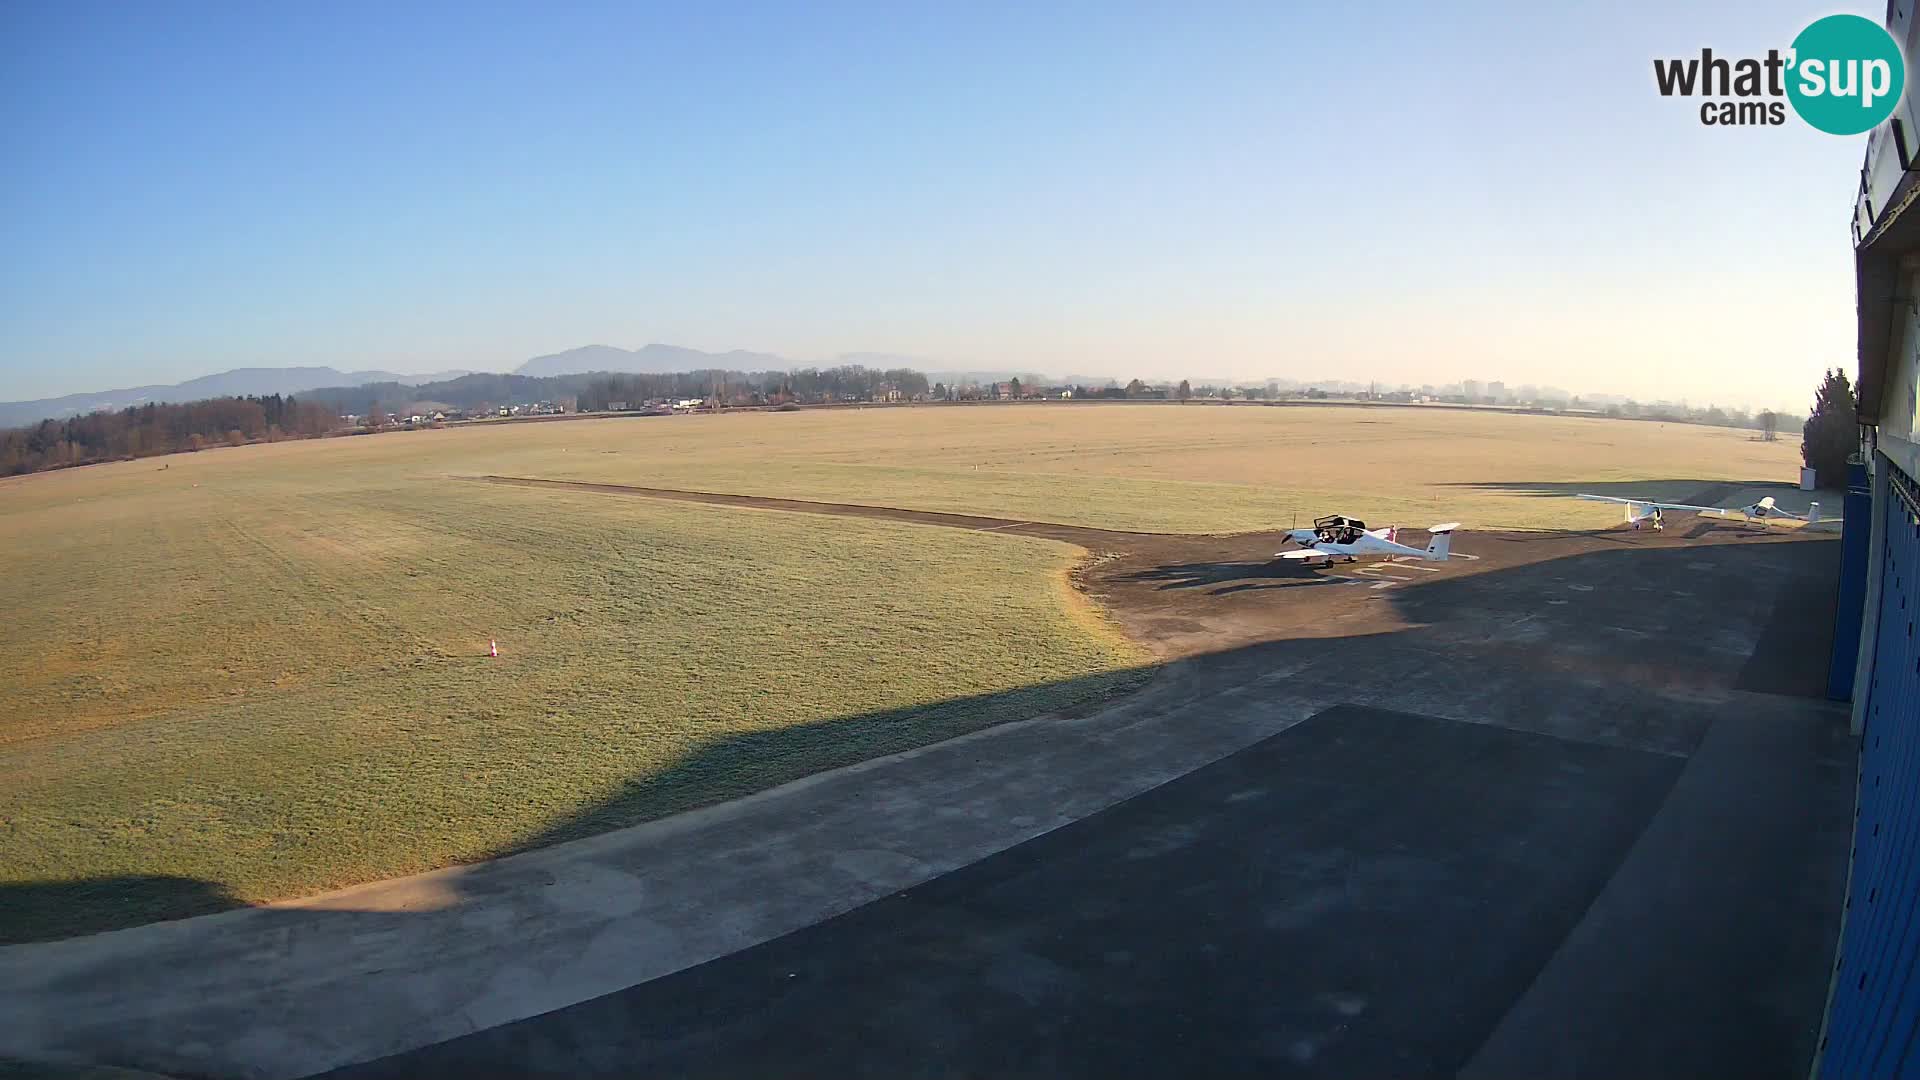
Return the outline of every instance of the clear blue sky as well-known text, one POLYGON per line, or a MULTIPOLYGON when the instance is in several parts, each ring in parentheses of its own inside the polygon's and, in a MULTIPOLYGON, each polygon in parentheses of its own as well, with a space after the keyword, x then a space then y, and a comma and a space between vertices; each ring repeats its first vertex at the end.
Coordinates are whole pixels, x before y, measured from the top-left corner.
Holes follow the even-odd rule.
POLYGON ((738 7, 659 5, 9 3, 0 9, 0 400, 179 379, 239 365, 507 369, 529 356, 593 342, 760 349, 810 361, 857 349, 913 354, 931 365, 1128 374, 1326 377, 1444 382, 1471 377, 1678 398, 1804 407, 1822 364, 1853 364, 1850 207, 1865 139, 1824 136, 1793 118, 1782 128, 1714 129, 1652 88, 1654 56, 1763 53, 1833 7, 1762 1, 1567 5, 1198 5, 1057 4, 738 7))

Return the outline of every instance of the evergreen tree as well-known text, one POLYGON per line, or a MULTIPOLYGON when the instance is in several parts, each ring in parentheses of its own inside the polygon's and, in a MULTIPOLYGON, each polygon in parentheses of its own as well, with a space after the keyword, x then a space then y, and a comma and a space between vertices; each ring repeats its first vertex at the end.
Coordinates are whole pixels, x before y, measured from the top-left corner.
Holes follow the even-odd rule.
POLYGON ((1805 465, 1815 470, 1818 485, 1822 487, 1839 487, 1845 484, 1847 458, 1857 450, 1859 443, 1857 407, 1853 389, 1844 371, 1837 367, 1829 370, 1817 391, 1812 412, 1804 426, 1802 452, 1805 465))

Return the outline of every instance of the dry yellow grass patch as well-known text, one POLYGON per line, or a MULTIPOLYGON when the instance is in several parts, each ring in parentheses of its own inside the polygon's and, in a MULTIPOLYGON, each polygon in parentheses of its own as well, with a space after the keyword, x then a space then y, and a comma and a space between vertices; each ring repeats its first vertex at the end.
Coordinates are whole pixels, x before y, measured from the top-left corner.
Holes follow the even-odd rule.
MULTIPOLYGON (((1137 530, 1195 532, 1260 530, 1335 511, 1415 526, 1456 518, 1472 528, 1600 527, 1619 518, 1611 509, 1557 497, 1588 488, 1668 499, 1686 498, 1710 484, 1790 484, 1798 478, 1798 440, 1760 443, 1751 432, 1683 425, 1430 409, 1277 408, 1046 403, 1015 406, 906 408, 585 420, 565 423, 482 426, 286 448, 443 475, 496 473, 958 511, 1137 530)), ((1800 509, 1805 498, 1786 492, 1782 502, 1800 509)))
POLYGON ((332 447, 263 447, 56 474, 0 484, 0 604, 10 615, 0 686, 0 939, 48 936, 293 895, 445 865, 610 828, 1013 719, 1099 700, 1138 682, 1144 656, 1099 619, 1062 603, 1062 576, 1078 552, 1062 544, 906 526, 449 482, 386 455, 425 446, 396 437, 332 447))

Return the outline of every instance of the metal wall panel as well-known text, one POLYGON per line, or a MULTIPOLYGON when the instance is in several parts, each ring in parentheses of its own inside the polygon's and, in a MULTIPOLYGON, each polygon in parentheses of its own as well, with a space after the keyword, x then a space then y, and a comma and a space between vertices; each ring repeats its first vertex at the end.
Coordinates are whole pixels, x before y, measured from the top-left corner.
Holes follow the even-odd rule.
POLYGON ((1881 608, 1862 739, 1859 795, 1848 906, 1820 1063, 1822 1077, 1920 1077, 1920 890, 1920 639, 1915 636, 1920 616, 1920 486, 1897 470, 1892 471, 1884 543, 1878 556, 1882 563, 1881 608))

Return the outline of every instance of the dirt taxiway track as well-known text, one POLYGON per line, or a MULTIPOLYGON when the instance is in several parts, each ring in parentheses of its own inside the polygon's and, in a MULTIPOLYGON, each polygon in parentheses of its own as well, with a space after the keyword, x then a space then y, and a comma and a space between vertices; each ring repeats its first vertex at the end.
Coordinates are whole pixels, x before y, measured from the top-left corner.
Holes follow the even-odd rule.
MULTIPOLYGON (((1690 518, 1657 533, 1650 529, 1552 533, 1463 530, 1457 537, 1455 558, 1443 564, 1408 559, 1370 560, 1308 568, 1274 558, 1288 544, 1286 531, 1207 535, 1125 532, 1053 523, 885 507, 521 477, 474 477, 489 483, 671 500, 729 507, 860 518, 1039 537, 1074 544, 1089 554, 1073 575, 1075 586, 1099 602, 1130 636, 1165 659, 1179 659, 1257 643, 1306 638, 1348 637, 1404 629, 1406 620, 1390 591, 1588 555, 1635 552, 1685 552, 1723 545, 1770 545, 1832 534, 1805 534, 1690 518)), ((1404 528, 1400 541, 1421 548, 1429 537, 1423 529, 1404 528)), ((1646 586, 1629 583, 1625 594, 1646 603, 1646 586)), ((1690 593, 1682 588, 1673 599, 1684 600, 1690 593)))

